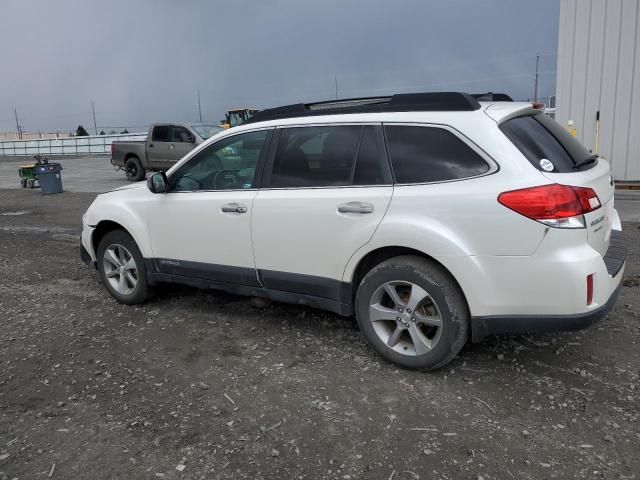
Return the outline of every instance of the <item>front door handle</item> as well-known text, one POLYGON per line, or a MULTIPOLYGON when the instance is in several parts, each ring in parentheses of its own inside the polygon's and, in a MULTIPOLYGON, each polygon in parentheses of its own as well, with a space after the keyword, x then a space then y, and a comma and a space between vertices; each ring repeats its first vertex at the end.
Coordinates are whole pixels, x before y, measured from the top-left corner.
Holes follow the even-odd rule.
POLYGON ((366 214, 373 213, 374 208, 372 204, 361 202, 347 202, 349 203, 342 204, 338 206, 338 213, 351 213, 366 214))
POLYGON ((168 148, 173 149, 175 148, 175 145, 174 144, 170 144, 170 147, 168 148))
POLYGON ((221 209, 223 213, 245 213, 247 212, 247 208, 245 205, 241 205, 236 203, 231 203, 224 205, 221 209))

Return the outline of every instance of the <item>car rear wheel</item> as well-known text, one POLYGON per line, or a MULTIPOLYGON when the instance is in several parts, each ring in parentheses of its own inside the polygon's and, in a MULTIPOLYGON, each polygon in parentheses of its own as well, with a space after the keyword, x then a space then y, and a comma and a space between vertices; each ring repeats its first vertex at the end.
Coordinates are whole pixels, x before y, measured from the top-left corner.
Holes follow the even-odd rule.
POLYGON ((419 256, 401 256, 382 262, 365 275, 358 288, 356 298, 356 315, 360 328, 369 344, 385 358, 406 368, 428 370, 440 368, 451 361, 459 352, 467 341, 469 328, 469 314, 465 299, 458 285, 440 265, 419 256))
POLYGON ((127 179, 131 181, 139 181, 145 178, 146 173, 139 159, 136 156, 128 158, 125 164, 125 171, 127 179))
POLYGON ((115 230, 107 233, 100 241, 97 252, 98 266, 101 278, 108 291, 118 302, 129 305, 142 303, 152 295, 152 291, 147 281, 147 274, 143 258, 133 238, 126 232, 122 230, 115 230))

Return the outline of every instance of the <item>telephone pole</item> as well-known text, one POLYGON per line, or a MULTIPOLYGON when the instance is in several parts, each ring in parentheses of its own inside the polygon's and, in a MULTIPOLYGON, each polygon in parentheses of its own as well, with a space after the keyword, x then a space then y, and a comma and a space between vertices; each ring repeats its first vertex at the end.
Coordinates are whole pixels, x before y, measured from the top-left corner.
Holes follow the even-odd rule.
POLYGON ((15 116, 18 139, 22 139, 22 135, 21 128, 19 122, 16 108, 14 108, 14 112, 15 116))
POLYGON ((540 56, 538 54, 536 57, 535 83, 534 84, 534 102, 538 102, 538 95, 539 69, 539 60, 540 56))
POLYGON ((93 116, 93 121, 94 125, 95 135, 98 135, 96 120, 95 113, 94 103, 95 102, 91 101, 91 104, 93 116))
POLYGON ((199 118, 199 122, 202 122, 201 103, 200 98, 200 93, 199 88, 197 92, 198 104, 199 118))

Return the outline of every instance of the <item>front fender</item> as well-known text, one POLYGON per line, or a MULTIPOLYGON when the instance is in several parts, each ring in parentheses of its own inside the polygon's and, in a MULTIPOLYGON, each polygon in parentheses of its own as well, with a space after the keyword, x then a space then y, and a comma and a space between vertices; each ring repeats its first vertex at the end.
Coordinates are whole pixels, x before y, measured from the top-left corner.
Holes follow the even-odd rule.
POLYGON ((101 222, 109 221, 118 224, 132 236, 144 258, 152 258, 152 250, 147 225, 149 199, 154 195, 145 188, 126 190, 99 195, 86 212, 86 221, 89 227, 94 227, 93 235, 101 222))

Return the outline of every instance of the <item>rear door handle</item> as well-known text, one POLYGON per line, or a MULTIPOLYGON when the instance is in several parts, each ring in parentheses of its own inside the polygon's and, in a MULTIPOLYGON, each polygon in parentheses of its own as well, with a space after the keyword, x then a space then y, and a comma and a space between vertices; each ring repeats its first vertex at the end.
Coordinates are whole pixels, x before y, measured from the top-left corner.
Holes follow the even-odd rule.
POLYGON ((342 204, 338 206, 338 213, 351 213, 366 214, 373 213, 374 208, 372 204, 361 202, 347 202, 349 203, 342 204))
POLYGON ((245 205, 241 205, 236 203, 228 203, 230 204, 223 205, 221 209, 223 213, 245 213, 247 212, 247 208, 245 205))

